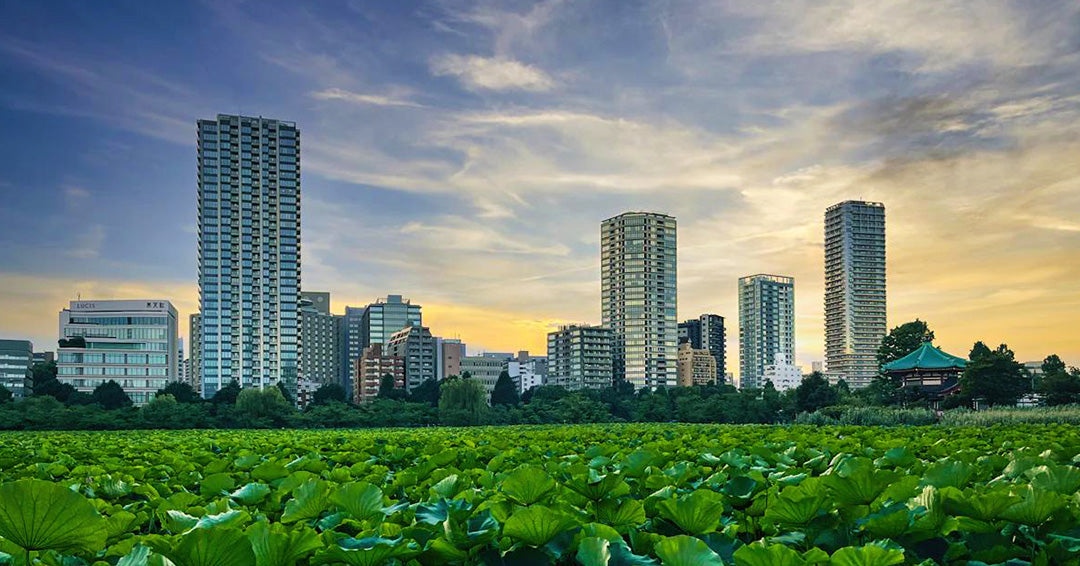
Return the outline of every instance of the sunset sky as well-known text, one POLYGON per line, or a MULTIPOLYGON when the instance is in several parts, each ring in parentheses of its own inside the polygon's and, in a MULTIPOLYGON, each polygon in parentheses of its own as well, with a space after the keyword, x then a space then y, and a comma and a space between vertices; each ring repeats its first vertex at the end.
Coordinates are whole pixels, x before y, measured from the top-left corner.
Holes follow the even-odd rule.
POLYGON ((713 312, 727 318, 729 370, 738 367, 736 278, 757 272, 795 276, 798 364, 823 359, 823 217, 826 206, 852 198, 886 203, 889 327, 918 317, 929 322, 945 350, 965 357, 974 340, 1009 344, 1022 362, 1055 353, 1080 366, 1080 3, 1075 1, 849 0, 455 2, 451 1, 207 2, 2 2, 0 11, 0 338, 30 338, 38 349, 55 349, 58 311, 74 298, 166 298, 177 304, 187 334, 187 315, 196 308, 196 120, 225 112, 296 121, 302 136, 302 287, 331 293, 335 313, 393 292, 423 304, 423 319, 436 335, 462 338, 475 349, 545 351, 546 331, 564 322, 599 322, 599 222, 626 210, 660 211, 678 217, 678 318, 713 312))

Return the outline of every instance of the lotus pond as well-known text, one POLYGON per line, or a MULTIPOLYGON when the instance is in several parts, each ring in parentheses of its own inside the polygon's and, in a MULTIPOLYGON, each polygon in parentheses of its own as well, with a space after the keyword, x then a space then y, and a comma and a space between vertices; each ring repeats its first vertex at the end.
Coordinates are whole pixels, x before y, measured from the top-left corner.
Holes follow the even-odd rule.
POLYGON ((225 431, 0 433, 0 564, 212 566, 538 564, 705 566, 894 565, 1080 565, 1080 430, 1064 424, 980 428, 899 428, 672 425, 583 425, 579 426, 347 431, 225 431))

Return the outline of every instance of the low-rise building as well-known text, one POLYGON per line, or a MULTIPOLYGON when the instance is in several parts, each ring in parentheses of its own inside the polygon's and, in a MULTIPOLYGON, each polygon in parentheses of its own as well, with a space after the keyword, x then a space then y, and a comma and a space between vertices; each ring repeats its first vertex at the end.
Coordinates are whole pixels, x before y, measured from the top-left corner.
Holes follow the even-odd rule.
POLYGON ((482 355, 478 356, 467 356, 461 359, 461 375, 469 374, 470 378, 479 381, 484 388, 486 392, 490 395, 502 371, 507 371, 510 358, 495 356, 482 355))
POLYGON ((381 342, 366 347, 356 363, 352 381, 354 386, 353 397, 357 404, 367 403, 377 398, 380 386, 384 376, 389 375, 393 379, 395 388, 405 389, 405 363, 401 357, 387 355, 381 342))
POLYGON ((29 396, 31 392, 31 384, 29 378, 29 371, 33 363, 34 354, 32 342, 26 340, 0 340, 0 385, 6 389, 17 399, 29 396))
POLYGON ((946 353, 935 347, 929 342, 925 342, 919 348, 905 356, 884 365, 882 369, 888 377, 904 382, 904 387, 914 388, 926 396, 934 404, 949 395, 959 392, 959 380, 968 362, 966 359, 946 353))
POLYGON ((557 385, 569 390, 610 388, 613 383, 613 332, 606 327, 585 325, 568 325, 548 334, 547 362, 548 368, 548 384, 557 385))
POLYGON ((793 364, 787 363, 785 355, 777 353, 773 363, 766 366, 762 378, 762 387, 767 382, 771 382, 777 391, 784 391, 798 387, 801 383, 802 379, 802 368, 793 364))
POLYGON ((119 384, 135 405, 146 404, 155 393, 180 376, 178 355, 177 311, 169 301, 161 299, 133 299, 129 300, 85 300, 71 301, 69 308, 62 310, 59 316, 59 330, 58 381, 72 385, 79 392, 92 393, 96 387, 111 380, 119 384))
POLYGON ((466 344, 459 339, 435 338, 436 345, 437 374, 436 379, 441 381, 451 376, 459 376, 461 372, 461 359, 467 355, 466 344))
POLYGON ((531 356, 528 351, 519 351, 517 355, 508 361, 507 370, 510 376, 518 386, 520 394, 532 388, 547 384, 547 358, 540 356, 531 356))
POLYGON ((685 342, 679 345, 678 352, 677 368, 678 374, 678 385, 685 387, 700 385, 711 385, 717 383, 717 362, 712 352, 707 349, 694 348, 690 342, 685 342))

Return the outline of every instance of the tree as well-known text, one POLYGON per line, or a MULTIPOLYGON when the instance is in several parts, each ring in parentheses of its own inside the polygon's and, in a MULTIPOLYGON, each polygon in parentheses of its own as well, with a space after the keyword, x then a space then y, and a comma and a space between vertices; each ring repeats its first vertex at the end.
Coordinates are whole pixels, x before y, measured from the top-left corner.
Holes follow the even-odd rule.
POLYGON ((517 386, 512 379, 507 370, 502 370, 492 391, 491 400, 491 405, 501 405, 516 406, 520 403, 520 399, 517 386))
POLYGON ((92 395, 94 401, 106 410, 113 410, 131 406, 132 402, 118 383, 113 380, 108 380, 95 388, 92 395))
POLYGON ((439 419, 442 424, 456 426, 481 424, 484 413, 487 409, 487 395, 482 385, 474 379, 455 379, 446 381, 442 384, 438 405, 439 419))
POLYGON ((318 388, 314 393, 312 397, 312 405, 324 405, 333 402, 346 403, 347 399, 346 392, 343 386, 337 383, 325 383, 318 388))
POLYGON ((983 401, 992 406, 1014 405, 1027 390, 1029 385, 1023 365, 1016 361, 1013 352, 1003 343, 995 350, 991 350, 981 342, 977 342, 971 351, 971 358, 960 380, 961 392, 968 398, 983 401))
POLYGON ((381 379, 377 397, 379 399, 384 399, 403 400, 406 395, 405 391, 396 387, 395 378, 389 373, 385 373, 381 379))
POLYGON ((12 400, 13 395, 7 388, 0 384, 0 404, 6 403, 12 400))
POLYGON ((1041 369, 1044 375, 1048 375, 1067 372, 1067 368, 1065 363, 1057 354, 1051 354, 1050 356, 1046 357, 1041 365, 1041 369))
POLYGON ((925 322, 917 319, 914 321, 905 323, 892 329, 883 339, 878 349, 877 360, 879 367, 903 357, 918 349, 921 344, 934 341, 934 334, 925 322))
POLYGON ((172 396, 175 401, 181 403, 196 403, 202 400, 191 385, 185 382, 178 381, 174 381, 169 383, 162 389, 157 392, 155 396, 168 395, 172 396))
POLYGON ((410 391, 407 396, 408 401, 414 403, 422 403, 427 404, 433 407, 437 406, 440 393, 440 383, 434 379, 428 379, 410 391))
POLYGON ((241 390, 239 383, 234 379, 229 382, 226 386, 218 390, 213 396, 211 400, 214 405, 235 405, 241 390))
POLYGON ((277 382, 276 386, 286 403, 291 406, 295 406, 296 400, 291 393, 288 388, 284 379, 282 379, 277 382))
POLYGON ((1072 372, 1068 371, 1064 362, 1056 355, 1046 357, 1042 365, 1043 374, 1037 386, 1037 391, 1043 395, 1045 404, 1049 406, 1055 406, 1080 402, 1080 371, 1074 368, 1072 372))
POLYGON ((236 401, 236 411, 247 426, 283 426, 294 409, 277 387, 271 387, 262 390, 251 388, 240 391, 236 401))
POLYGON ((838 396, 836 390, 832 388, 821 372, 814 372, 804 378, 794 392, 796 412, 813 412, 821 408, 837 404, 838 396))

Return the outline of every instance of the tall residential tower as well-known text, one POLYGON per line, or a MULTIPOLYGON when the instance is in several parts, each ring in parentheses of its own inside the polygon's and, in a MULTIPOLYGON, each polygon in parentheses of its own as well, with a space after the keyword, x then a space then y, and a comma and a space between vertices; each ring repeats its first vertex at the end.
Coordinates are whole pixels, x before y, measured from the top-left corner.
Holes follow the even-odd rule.
POLYGON ((762 378, 767 367, 778 360, 791 364, 795 363, 794 302, 794 279, 786 276, 759 274, 739 279, 739 316, 740 366, 739 387, 743 389, 757 389, 764 385, 762 378))
POLYGON ((269 388, 281 380, 295 394, 298 366, 298 302, 301 277, 300 258, 300 161, 299 132, 294 123, 259 117, 219 115, 216 120, 198 120, 198 243, 201 332, 202 395, 207 398, 234 379, 243 387, 269 388))
POLYGON ((665 386, 675 386, 677 382, 677 342, 676 219, 664 214, 644 212, 628 212, 603 221, 601 225, 601 245, 602 323, 613 331, 614 379, 632 383, 635 388, 665 386))
POLYGON ((825 215, 825 320, 826 372, 832 384, 843 378, 851 388, 867 387, 878 373, 876 353, 886 333, 886 290, 885 211, 882 203, 855 201, 846 201, 827 208, 825 215))

